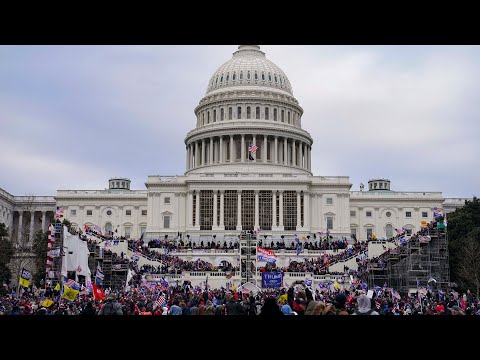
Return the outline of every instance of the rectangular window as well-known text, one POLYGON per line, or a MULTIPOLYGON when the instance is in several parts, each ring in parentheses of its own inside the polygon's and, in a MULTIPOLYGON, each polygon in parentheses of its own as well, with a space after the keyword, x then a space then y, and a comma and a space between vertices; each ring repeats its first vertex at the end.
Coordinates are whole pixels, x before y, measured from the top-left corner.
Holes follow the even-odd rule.
POLYGON ((331 230, 332 228, 333 230, 333 217, 327 217, 327 229, 331 230))
POLYGON ((170 197, 165 197, 164 200, 164 204, 170 204, 170 197))
POLYGON ((87 210, 87 216, 91 216, 93 214, 93 210, 87 210))
POLYGON ((355 217, 356 215, 356 211, 350 211, 350 215, 351 217, 355 217))
POLYGON ((411 236, 412 234, 412 229, 407 229, 409 228, 405 229, 406 230, 406 234, 407 236, 411 236))
POLYGON ((131 233, 131 227, 125 227, 125 237, 126 239, 130 239, 131 233))
POLYGON ((328 205, 332 205, 333 203, 333 198, 326 198, 327 204, 328 205))
POLYGON ((241 196, 241 218, 242 230, 254 230, 255 216, 255 195, 253 190, 243 190, 241 196))
POLYGON ((131 216, 131 210, 126 210, 126 216, 131 216))
POLYGON ((146 216, 147 214, 147 210, 142 210, 141 213, 142 216, 146 216))
POLYGON ((351 228, 351 235, 355 237, 356 237, 357 233, 357 228, 351 228))
POLYGON ((366 217, 371 217, 372 216, 372 212, 370 211, 366 211, 366 217))
POLYGON ((290 231, 288 230, 294 231, 296 230, 297 218, 297 196, 296 191, 285 191, 283 197, 283 222, 285 231, 290 231))
POLYGON ((301 206, 300 204, 301 208, 301 225, 303 228, 304 224, 304 194, 302 191, 301 196, 301 206))
POLYGON ((367 239, 371 238, 373 234, 373 229, 371 228, 367 228, 367 239))
POLYGON ((259 191, 259 223, 261 230, 271 230, 272 222, 272 215, 273 211, 272 206, 272 191, 259 191))
POLYGON ((200 193, 200 230, 212 230, 213 220, 213 190, 201 190, 200 193))
POLYGON ((76 210, 72 209, 70 211, 70 215, 72 216, 76 216, 76 210))
POLYGON ((164 222, 163 226, 165 229, 169 229, 170 227, 170 216, 164 216, 164 222))
POLYGON ((196 226, 196 194, 194 191, 193 193, 192 200, 193 198, 192 205, 192 222, 193 226, 196 226))
POLYGON ((146 229, 146 228, 147 227, 144 226, 140 227, 140 233, 141 235, 145 233, 146 229))
POLYGON ((427 218, 428 216, 428 212, 422 212, 422 216, 423 218, 427 218))
POLYGON ((406 218, 411 218, 412 217, 412 213, 410 212, 406 212, 405 215, 406 218))
POLYGON ((224 220, 225 230, 236 230, 237 218, 237 212, 238 208, 237 206, 238 196, 236 190, 225 190, 224 197, 224 220))

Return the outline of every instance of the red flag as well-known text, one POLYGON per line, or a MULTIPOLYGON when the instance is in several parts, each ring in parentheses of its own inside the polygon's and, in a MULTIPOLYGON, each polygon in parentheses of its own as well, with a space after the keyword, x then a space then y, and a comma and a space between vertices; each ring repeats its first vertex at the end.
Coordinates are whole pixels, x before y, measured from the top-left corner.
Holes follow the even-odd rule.
POLYGON ((103 289, 102 289, 94 284, 92 283, 93 294, 94 296, 94 300, 105 300, 105 295, 103 289))

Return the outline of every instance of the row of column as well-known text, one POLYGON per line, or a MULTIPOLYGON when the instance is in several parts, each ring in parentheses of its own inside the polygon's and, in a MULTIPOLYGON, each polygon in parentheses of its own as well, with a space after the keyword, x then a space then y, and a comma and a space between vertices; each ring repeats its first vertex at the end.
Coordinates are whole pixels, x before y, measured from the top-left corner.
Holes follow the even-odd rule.
MULTIPOLYGON (((34 220, 35 216, 34 216, 36 211, 31 211, 15 210, 19 213, 18 232, 18 239, 22 239, 21 238, 23 234, 22 232, 23 228, 23 218, 24 212, 29 212, 30 214, 30 234, 31 240, 33 240, 34 228, 34 220)), ((42 231, 46 231, 46 225, 45 227, 46 219, 46 211, 42 211, 42 220, 41 229, 42 231)))
MULTIPOLYGON (((276 219, 277 215, 276 198, 278 192, 279 197, 279 220, 278 227, 282 228, 284 226, 283 219, 283 196, 284 190, 276 190, 272 192, 272 229, 277 229, 277 223, 276 219)), ((199 228, 200 222, 200 190, 193 190, 188 192, 189 216, 188 226, 193 227, 193 211, 191 210, 193 206, 193 196, 196 196, 195 222, 195 226, 199 228)), ((224 229, 224 194, 225 190, 220 190, 220 221, 217 227, 217 191, 213 191, 213 230, 220 228, 220 229, 224 229)), ((242 190, 237 190, 237 230, 242 230, 242 225, 241 221, 242 213, 242 204, 241 200, 242 190)), ((254 227, 255 229, 259 228, 259 190, 254 190, 255 198, 255 218, 254 227)), ((308 226, 309 206, 309 193, 304 192, 304 228, 308 226)), ((301 191, 297 191, 297 229, 302 227, 301 224, 301 191)))
MULTIPOLYGON (((238 161, 236 158, 236 149, 234 149, 234 136, 230 134, 228 143, 220 136, 218 141, 213 137, 196 141, 187 145, 186 150, 186 167, 187 171, 196 167, 208 165, 230 163, 239 161, 244 163, 247 159, 245 135, 241 134, 241 157, 238 161), (227 147, 229 147, 229 158, 227 161, 227 147), (207 144, 208 146, 209 155, 207 160, 207 144)), ((289 165, 300 167, 307 170, 311 171, 311 146, 304 142, 296 140, 285 138, 274 137, 274 141, 269 143, 273 145, 273 154, 267 160, 269 142, 267 135, 259 135, 259 139, 262 139, 261 150, 261 159, 255 157, 254 162, 270 163, 289 165), (291 154, 291 162, 290 160, 288 154, 291 154)), ((252 135, 252 144, 257 144, 257 135, 252 135)))

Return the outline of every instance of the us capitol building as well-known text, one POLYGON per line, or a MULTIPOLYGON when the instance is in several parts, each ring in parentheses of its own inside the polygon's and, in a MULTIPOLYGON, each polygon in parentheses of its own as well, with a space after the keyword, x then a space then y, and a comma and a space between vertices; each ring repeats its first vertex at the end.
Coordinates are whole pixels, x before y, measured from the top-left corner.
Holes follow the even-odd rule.
POLYGON ((11 195, 0 188, 0 222, 6 223, 11 231, 19 228, 19 223, 32 230, 46 229, 46 222, 58 206, 64 206, 66 216, 75 226, 98 225, 106 232, 111 231, 128 238, 139 238, 143 232, 146 239, 189 235, 194 241, 211 239, 214 234, 217 240, 236 239, 241 230, 260 230, 260 234, 278 240, 283 235, 285 239, 293 239, 295 235, 306 236, 328 231, 335 237, 356 235, 357 239, 365 240, 374 233, 378 238, 394 236, 395 228, 405 227, 409 233, 419 230, 422 220, 429 222, 433 217, 433 207, 441 208, 447 213, 463 206, 465 199, 445 199, 440 192, 400 192, 392 190, 389 179, 371 179, 365 189, 362 184, 359 191, 350 191, 352 185, 347 176, 314 176, 311 167, 311 157, 314 140, 302 126, 303 109, 293 94, 292 86, 284 72, 266 57, 258 45, 243 45, 211 76, 206 93, 195 109, 196 125, 185 137, 185 174, 177 176, 148 176, 145 190, 131 190, 129 178, 111 178, 108 190, 58 190, 55 197, 43 196, 34 198, 33 205, 27 212, 23 206, 26 197, 11 195), (256 145, 256 152, 248 152, 251 145, 256 145))

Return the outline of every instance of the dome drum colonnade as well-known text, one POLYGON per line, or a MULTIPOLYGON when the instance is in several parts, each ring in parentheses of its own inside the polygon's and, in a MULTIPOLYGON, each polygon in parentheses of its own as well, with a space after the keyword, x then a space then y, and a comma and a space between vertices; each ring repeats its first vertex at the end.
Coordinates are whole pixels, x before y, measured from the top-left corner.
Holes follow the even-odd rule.
MULTIPOLYGON (((246 172, 266 177, 282 173, 286 176, 300 173, 311 177, 311 146, 313 141, 309 133, 301 128, 301 118, 303 111, 294 97, 288 79, 281 69, 267 59, 257 46, 240 46, 231 59, 221 66, 211 78, 206 95, 195 109, 197 121, 196 128, 186 135, 186 175, 203 174, 206 170, 225 174, 246 172), (258 147, 252 161, 249 158, 249 147, 252 143, 258 147)), ((249 184, 224 181, 219 190, 211 190, 211 184, 201 189, 188 188, 187 229, 204 230, 240 230, 253 229, 291 231, 306 229, 308 222, 309 198, 306 182, 300 186, 301 190, 286 179, 276 185, 282 189, 274 190, 272 181, 266 186, 252 178, 249 184)))

